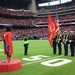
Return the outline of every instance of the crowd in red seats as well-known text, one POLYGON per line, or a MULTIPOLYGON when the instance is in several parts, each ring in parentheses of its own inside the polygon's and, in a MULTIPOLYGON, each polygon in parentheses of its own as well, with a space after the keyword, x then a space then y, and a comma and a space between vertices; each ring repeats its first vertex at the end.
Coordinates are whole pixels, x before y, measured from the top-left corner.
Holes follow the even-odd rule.
POLYGON ((68 15, 60 16, 59 19, 60 21, 65 20, 75 19, 75 14, 70 14, 72 15, 68 15))
MULTIPOLYGON (((23 39, 23 35, 26 35, 24 34, 28 35, 28 38, 33 38, 35 36, 40 38, 45 37, 47 37, 47 28, 33 28, 31 29, 12 29, 12 32, 11 30, 13 37, 14 38, 19 39, 23 39)), ((3 29, 2 27, 0 30, 0 33, 3 29)))
POLYGON ((16 19, 6 18, 0 17, 0 23, 4 24, 8 24, 19 25, 34 25, 40 22, 47 22, 47 18, 44 18, 40 19, 42 18, 29 19, 16 19))
MULTIPOLYGON (((7 24, 20 25, 37 25, 37 24, 46 22, 47 23, 48 22, 48 18, 47 17, 45 18, 37 18, 31 19, 33 18, 27 19, 18 19, 12 18, 14 19, 8 18, 6 18, 0 17, 0 23, 7 24)), ((71 15, 59 16, 59 21, 61 21, 61 22, 66 20, 70 20, 68 21, 73 20, 75 19, 75 14, 73 14, 71 15)))
MULTIPOLYGON (((48 18, 46 17, 42 17, 28 18, 23 19, 19 18, 20 19, 16 18, 18 19, 14 18, 8 18, 0 17, 0 23, 2 24, 6 24, 21 25, 37 25, 39 23, 44 23, 44 22, 48 23, 48 18)), ((34 37, 32 36, 36 36, 40 38, 45 37, 49 36, 48 35, 47 28, 33 28, 29 29, 30 28, 26 29, 12 29, 13 38, 18 38, 23 39, 23 35, 27 34, 29 38, 34 37)), ((26 17, 30 16, 34 16, 36 14, 29 11, 26 11, 22 9, 23 10, 14 10, 12 9, 10 10, 0 7, 0 14, 6 14, 20 16, 28 16, 26 17)), ((68 20, 75 19, 75 14, 69 14, 71 15, 67 15, 61 16, 59 14, 59 21, 63 21, 68 20)), ((63 31, 75 31, 75 25, 70 26, 72 25, 68 26, 60 26, 60 29, 63 34, 63 31)), ((47 13, 46 12, 48 13, 49 11, 52 12, 50 11, 55 12, 56 10, 56 8, 54 7, 46 7, 44 8, 43 8, 38 11, 40 13, 41 12, 45 13, 43 12, 47 13), (47 8, 46 10, 44 9, 47 8)), ((58 6, 58 10, 60 11, 65 10, 74 9, 75 5, 71 5, 70 7, 66 7, 66 4, 64 7, 60 6, 62 7, 58 6)), ((1 31, 3 29, 0 29, 0 33, 1 31)))
POLYGON ((34 28, 30 29, 13 29, 12 32, 13 36, 17 36, 18 37, 26 34, 30 37, 35 36, 42 37, 47 36, 47 28, 34 28))
POLYGON ((60 29, 63 34, 63 31, 69 31, 67 32, 71 31, 75 31, 75 25, 66 26, 65 24, 65 26, 61 26, 60 29))
MULTIPOLYGON (((0 17, 0 23, 7 24, 20 25, 38 25, 36 24, 44 22, 48 22, 48 21, 47 17, 41 18, 36 18, 32 19, 34 18, 28 19, 24 18, 26 19, 23 19, 19 18, 21 19, 11 18, 6 18, 0 17)), ((6 14, 20 16, 32 16, 36 14, 29 11, 22 9, 21 10, 9 9, 0 7, 0 14, 6 14)), ((71 15, 67 15, 59 16, 59 21, 68 20, 75 19, 75 14, 69 14, 71 15)), ((57 7, 59 11, 63 9, 64 10, 70 9, 74 9, 75 5, 72 3, 68 6, 70 7, 66 7, 66 5, 62 7, 62 5, 60 6, 61 5, 57 6, 57 7), (71 6, 71 4, 72 4, 72 5, 71 6)), ((50 6, 46 7, 43 7, 44 10, 48 12, 49 11, 54 10, 56 10, 56 7, 55 6, 49 7, 50 6), (46 10, 44 9, 47 8, 46 10), (50 8, 51 8, 51 9, 50 10, 50 8), (48 11, 47 10, 48 8, 48 11)), ((42 12, 44 12, 43 10, 42 12)), ((46 23, 46 24, 47 24, 48 23, 46 23)))
MULTIPOLYGON (((39 38, 49 37, 48 36, 48 31, 47 33, 48 29, 49 28, 32 28, 30 29, 12 29, 12 32, 13 38, 18 39, 23 39, 23 35, 26 35, 24 34, 28 35, 28 38, 32 38, 31 39, 35 36, 39 38)), ((63 31, 69 31, 67 32, 71 31, 75 31, 75 25, 70 26, 72 25, 68 26, 60 26, 61 34, 63 34, 63 31)), ((0 28, 0 32, 2 32, 3 28, 0 28)))
POLYGON ((9 9, 1 7, 0 8, 0 13, 3 14, 13 15, 18 16, 34 16, 36 14, 30 11, 31 10, 27 10, 21 9, 21 10, 9 9))
POLYGON ((32 25, 33 23, 32 24, 32 19, 27 19, 29 20, 23 19, 13 19, 0 17, 0 23, 2 24, 6 24, 19 25, 32 25))
MULTIPOLYGON (((33 28, 31 29, 12 29, 12 32, 13 36, 17 36, 18 37, 23 35, 26 34, 30 37, 36 36, 39 37, 47 37, 48 35, 48 29, 46 28, 33 28)), ((68 26, 60 26, 60 29, 63 34, 63 31, 69 31, 67 32, 71 31, 75 31, 75 25, 70 26, 72 25, 68 26)))

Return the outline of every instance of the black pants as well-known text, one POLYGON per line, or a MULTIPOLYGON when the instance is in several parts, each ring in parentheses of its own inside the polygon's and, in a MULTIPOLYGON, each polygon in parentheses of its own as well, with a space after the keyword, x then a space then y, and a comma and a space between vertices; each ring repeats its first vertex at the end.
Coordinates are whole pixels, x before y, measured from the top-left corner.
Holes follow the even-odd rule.
POLYGON ((61 55, 62 51, 62 48, 60 47, 62 47, 60 42, 59 44, 58 42, 58 55, 61 55))
POLYGON ((56 42, 53 42, 53 54, 56 54, 56 42))
POLYGON ((74 56, 74 46, 72 45, 70 46, 71 52, 71 56, 74 56))
POLYGON ((27 55, 28 49, 28 44, 24 44, 24 55, 27 55))
POLYGON ((64 55, 68 55, 68 44, 64 44, 64 53, 65 51, 64 55))

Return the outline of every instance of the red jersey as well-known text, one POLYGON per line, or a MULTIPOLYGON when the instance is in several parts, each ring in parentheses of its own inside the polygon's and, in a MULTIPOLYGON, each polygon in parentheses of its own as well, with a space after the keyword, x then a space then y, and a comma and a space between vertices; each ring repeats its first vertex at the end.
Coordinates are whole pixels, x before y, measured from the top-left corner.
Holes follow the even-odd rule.
MULTIPOLYGON (((13 54, 13 50, 12 41, 12 35, 10 31, 9 32, 5 32, 4 34, 4 38, 3 39, 6 44, 8 47, 8 49, 9 55, 13 54)), ((6 55, 6 49, 4 47, 4 52, 6 55)))

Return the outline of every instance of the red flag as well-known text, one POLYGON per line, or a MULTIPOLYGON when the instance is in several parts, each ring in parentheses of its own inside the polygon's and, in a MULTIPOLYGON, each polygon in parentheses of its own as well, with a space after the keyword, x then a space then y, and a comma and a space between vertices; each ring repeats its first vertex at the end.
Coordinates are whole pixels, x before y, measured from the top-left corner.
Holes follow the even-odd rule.
POLYGON ((48 14, 48 39, 51 46, 52 46, 52 40, 54 36, 56 28, 55 29, 55 24, 50 14, 48 14))

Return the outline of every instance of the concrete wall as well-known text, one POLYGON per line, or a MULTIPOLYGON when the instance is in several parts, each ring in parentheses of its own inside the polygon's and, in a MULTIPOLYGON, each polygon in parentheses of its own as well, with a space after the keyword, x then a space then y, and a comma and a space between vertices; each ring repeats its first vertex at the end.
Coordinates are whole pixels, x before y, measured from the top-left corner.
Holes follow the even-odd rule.
POLYGON ((28 7, 29 9, 30 10, 35 13, 36 13, 36 4, 35 0, 32 0, 32 4, 31 2, 28 7))

